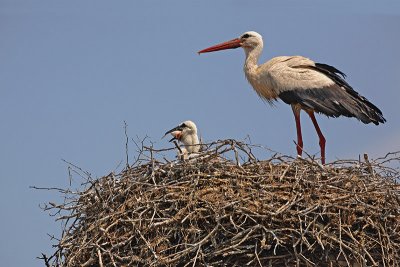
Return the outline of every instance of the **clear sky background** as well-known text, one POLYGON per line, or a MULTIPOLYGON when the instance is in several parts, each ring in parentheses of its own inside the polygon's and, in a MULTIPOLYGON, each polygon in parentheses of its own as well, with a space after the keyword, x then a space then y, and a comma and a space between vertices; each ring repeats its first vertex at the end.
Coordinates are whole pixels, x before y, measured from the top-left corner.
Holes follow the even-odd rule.
MULTIPOLYGON (((365 125, 354 119, 343 118, 331 119, 321 116, 317 118, 327 139, 327 160, 332 161, 338 158, 358 158, 359 154, 367 153, 374 158, 400 149, 400 2, 367 0, 307 1, 140 1, 71 0, 67 1, 47 0, 0 0, 0 260, 2 266, 44 266, 35 256, 53 251, 47 233, 60 235, 60 224, 39 209, 38 204, 59 199, 54 193, 29 189, 30 185, 64 187, 68 185, 68 166, 62 159, 69 161, 99 177, 113 171, 125 157, 124 120, 128 125, 129 136, 134 138, 148 135, 157 148, 170 147, 166 139, 160 140, 163 133, 184 120, 190 119, 196 122, 203 138, 208 141, 229 138, 244 139, 248 134, 253 143, 260 144, 284 154, 295 156, 296 152, 293 142, 296 138, 294 118, 290 107, 281 102, 272 107, 260 100, 245 79, 242 68, 245 53, 239 49, 197 56, 197 51, 219 42, 232 39, 249 30, 257 31, 264 36, 264 52, 259 63, 278 55, 304 55, 318 62, 330 64, 345 72, 351 85, 380 108, 388 122, 382 126, 365 125)), ((318 138, 308 117, 302 116, 305 149, 311 154, 319 153, 318 138)))

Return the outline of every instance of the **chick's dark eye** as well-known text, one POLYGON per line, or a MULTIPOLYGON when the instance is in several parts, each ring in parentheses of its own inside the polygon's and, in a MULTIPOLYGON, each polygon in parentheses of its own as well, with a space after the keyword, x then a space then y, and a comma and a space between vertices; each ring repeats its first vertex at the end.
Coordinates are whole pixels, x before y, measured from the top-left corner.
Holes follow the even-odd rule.
POLYGON ((179 126, 183 127, 187 127, 188 126, 184 123, 183 123, 179 126))
POLYGON ((241 37, 243 38, 247 38, 251 36, 249 34, 245 34, 241 37))

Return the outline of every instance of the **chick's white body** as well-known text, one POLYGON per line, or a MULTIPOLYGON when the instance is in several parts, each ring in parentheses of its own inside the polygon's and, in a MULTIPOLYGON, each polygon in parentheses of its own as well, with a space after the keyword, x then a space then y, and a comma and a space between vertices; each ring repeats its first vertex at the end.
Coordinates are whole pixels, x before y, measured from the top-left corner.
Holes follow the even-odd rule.
POLYGON ((184 128, 181 133, 181 136, 179 140, 184 146, 188 153, 195 153, 199 152, 200 149, 199 140, 197 133, 197 129, 196 125, 192 122, 191 121, 187 121, 183 123, 189 127, 184 128))
POLYGON ((178 139, 184 146, 184 147, 188 154, 192 153, 196 153, 199 152, 200 148, 199 139, 197 133, 197 128, 194 122, 190 121, 184 121, 186 122, 181 123, 187 127, 183 127, 183 128, 180 134, 180 138, 178 139))

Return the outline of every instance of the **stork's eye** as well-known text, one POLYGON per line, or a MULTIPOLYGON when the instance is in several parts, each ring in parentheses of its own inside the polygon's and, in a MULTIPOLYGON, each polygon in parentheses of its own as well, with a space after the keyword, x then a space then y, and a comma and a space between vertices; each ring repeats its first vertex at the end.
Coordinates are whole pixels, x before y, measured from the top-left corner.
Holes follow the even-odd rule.
POLYGON ((247 34, 245 34, 241 37, 243 38, 246 39, 244 38, 249 38, 250 36, 250 35, 246 33, 247 34))
POLYGON ((179 126, 183 127, 187 127, 188 126, 184 123, 183 123, 179 126))

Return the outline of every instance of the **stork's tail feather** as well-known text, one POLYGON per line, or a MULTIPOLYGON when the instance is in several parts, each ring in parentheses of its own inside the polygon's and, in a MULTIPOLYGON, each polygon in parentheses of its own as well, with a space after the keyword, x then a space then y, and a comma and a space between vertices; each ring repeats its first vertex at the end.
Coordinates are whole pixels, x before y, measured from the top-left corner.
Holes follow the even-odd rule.
POLYGON ((380 123, 385 123, 386 121, 380 109, 378 108, 370 102, 364 97, 360 96, 359 98, 354 98, 356 104, 354 104, 354 101, 348 100, 350 101, 345 100, 340 103, 345 109, 351 111, 352 115, 361 121, 366 124, 371 123, 375 123, 373 124, 378 125, 380 123))
POLYGON ((335 67, 325 64, 319 63, 315 63, 314 69, 324 74, 330 78, 339 86, 345 89, 346 93, 350 95, 353 99, 353 101, 348 101, 346 97, 340 104, 349 114, 340 114, 342 115, 351 117, 355 117, 360 120, 364 123, 373 123, 377 125, 380 123, 385 123, 386 119, 384 118, 381 110, 367 99, 354 90, 344 79, 346 75, 335 67), (357 104, 354 106, 354 100, 357 104))

